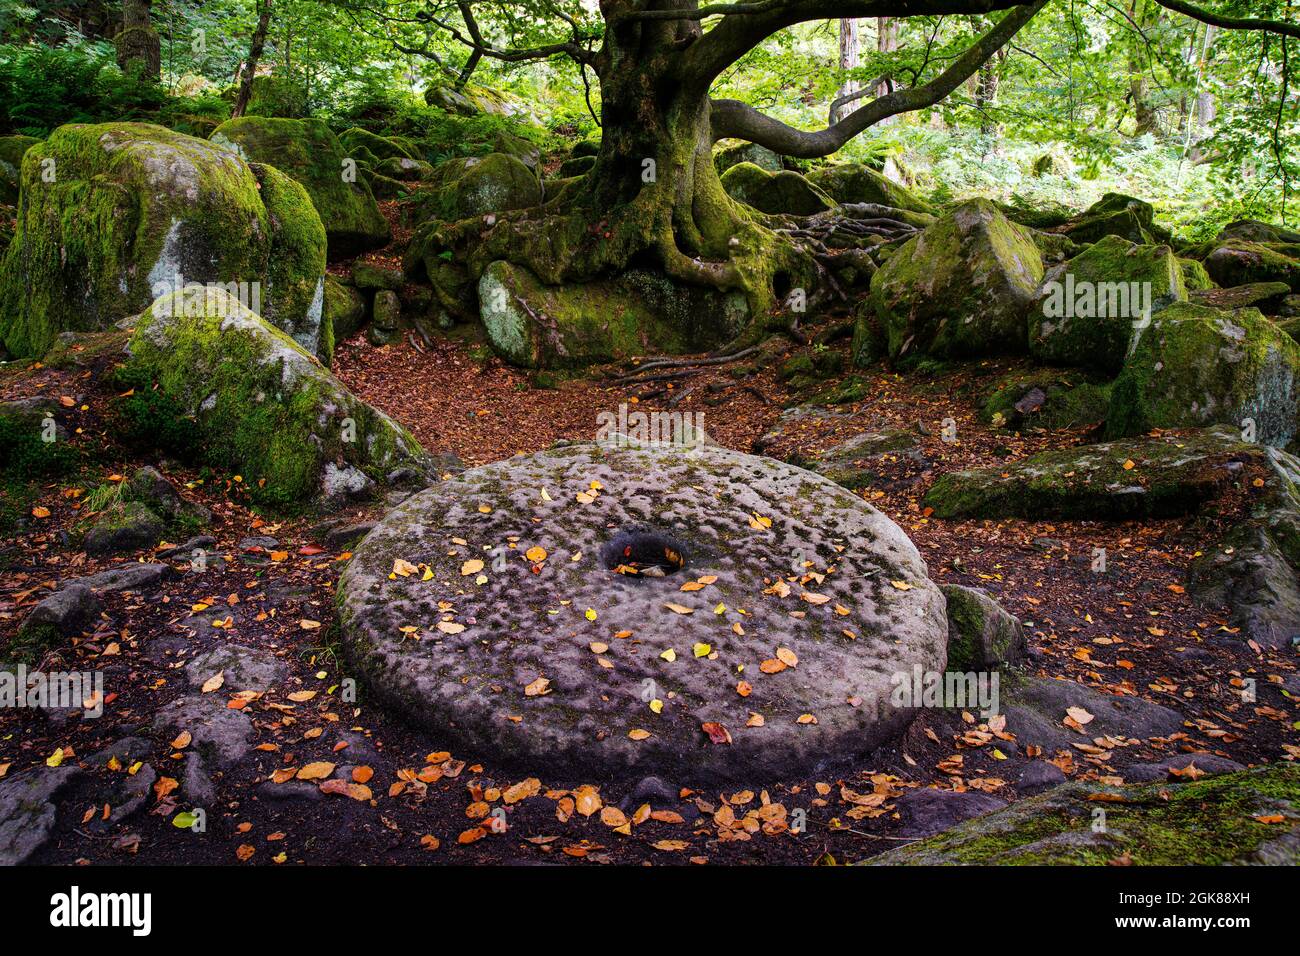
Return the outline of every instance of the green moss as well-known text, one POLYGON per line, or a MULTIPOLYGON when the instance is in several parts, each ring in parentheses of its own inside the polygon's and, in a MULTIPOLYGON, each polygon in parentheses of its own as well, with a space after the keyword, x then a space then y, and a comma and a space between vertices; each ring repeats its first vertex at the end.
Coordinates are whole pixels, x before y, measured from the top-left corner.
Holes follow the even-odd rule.
POLYGON ((97 330, 144 309, 160 291, 183 277, 186 282, 252 281, 263 275, 270 252, 269 225, 255 176, 243 162, 206 142, 149 124, 117 123, 96 126, 72 125, 60 127, 44 142, 30 148, 23 159, 24 202, 19 211, 18 231, 0 263, 0 338, 12 354, 38 357, 60 332, 97 330), (58 169, 54 182, 43 182, 44 170, 58 169))
POLYGON ((1047 364, 1086 367, 1112 375, 1122 368, 1134 335, 1150 313, 1187 298, 1182 271, 1168 246, 1140 246, 1114 235, 1103 237, 1078 256, 1048 272, 1030 326, 1030 353, 1038 360, 1047 364))
POLYGON ((834 208, 837 202, 798 173, 784 170, 773 174, 752 163, 743 162, 729 168, 721 177, 722 187, 732 198, 765 213, 807 216, 834 208))
POLYGON ((1108 409, 1111 384, 1092 380, 1084 373, 1043 369, 1028 373, 1014 373, 996 380, 988 389, 980 407, 980 419, 995 427, 1036 427, 1051 430, 1075 428, 1104 421, 1108 409), (1044 400, 1038 410, 1022 413, 1014 406, 1036 387, 1044 393, 1044 400))
POLYGON ((413 462, 422 454, 417 443, 404 429, 348 392, 292 340, 219 291, 201 290, 163 298, 142 316, 130 343, 129 374, 146 378, 193 423, 200 438, 187 449, 187 457, 241 474, 256 499, 273 505, 308 500, 319 492, 321 475, 330 463, 351 465, 377 479, 396 466, 413 462))
POLYGON ((1118 236, 1138 244, 1151 244, 1156 241, 1153 207, 1148 203, 1122 194, 1108 193, 1093 206, 1061 228, 1061 232, 1077 243, 1093 243, 1109 235, 1118 236))
POLYGON ((1246 419, 1254 420, 1258 441, 1283 446, 1296 435, 1300 380, 1300 350, 1295 341, 1253 309, 1227 312, 1205 306, 1180 304, 1158 314, 1143 334, 1113 389, 1106 424, 1107 437, 1141 434, 1153 428, 1182 428, 1221 423, 1241 428, 1246 419))
POLYGON ((271 251, 265 276, 265 301, 261 314, 264 319, 288 334, 306 350, 315 354, 328 366, 332 356, 334 334, 324 307, 324 282, 327 245, 326 230, 305 188, 274 167, 255 163, 250 166, 260 182, 262 199, 267 211, 271 238, 271 251))
POLYGON ((22 158, 30 147, 37 144, 41 141, 34 137, 19 135, 0 136, 0 205, 15 205, 18 201, 21 173, 22 158))
POLYGON ((1258 282, 1284 282, 1295 292, 1300 292, 1300 245, 1284 243, 1265 243, 1234 239, 1217 245, 1204 256, 1204 268, 1216 283, 1226 287, 1245 285, 1258 282))
POLYGON ((245 112, 247 116, 295 118, 306 115, 306 92, 298 82, 288 77, 270 75, 253 77, 250 96, 245 112))
POLYGON ((421 221, 432 219, 449 222, 500 212, 540 205, 542 201, 541 187, 534 173, 518 159, 503 153, 493 153, 483 157, 451 160, 437 167, 430 180, 432 188, 421 193, 415 201, 416 216, 421 221))
POLYGON ((1013 464, 991 468, 951 472, 938 477, 923 499, 939 518, 1122 519, 1181 516, 1194 512, 1201 504, 1222 494, 1233 480, 1232 472, 1223 467, 1225 462, 1264 454, 1259 446, 1241 442, 1233 432, 1210 430, 1177 439, 1148 439, 1060 449, 1036 454, 1013 464))
POLYGON ((980 199, 964 202, 896 251, 871 280, 870 301, 887 336, 888 354, 896 359, 917 353, 949 358, 1022 353, 1027 350, 1026 317, 1044 272, 1040 253, 1026 229, 1008 221, 989 201, 980 199))
POLYGON ((483 273, 478 290, 483 324, 496 351, 512 363, 527 367, 554 368, 579 367, 654 351, 675 352, 706 350, 722 344, 741 330, 748 313, 740 295, 681 286, 658 274, 633 269, 616 279, 553 287, 544 285, 521 268, 498 261, 483 273))
POLYGON ((403 158, 417 160, 424 158, 411 145, 397 138, 385 137, 358 127, 352 127, 339 135, 339 140, 347 155, 359 160, 363 158, 370 162, 393 158, 403 158))
POLYGON ((1184 287, 1190 292, 1210 290, 1217 286, 1206 270, 1202 263, 1194 259, 1186 258, 1179 258, 1178 262, 1183 274, 1184 287))
POLYGON ((880 173, 863 164, 851 163, 834 165, 815 170, 808 175, 808 181, 840 203, 871 203, 919 213, 933 213, 934 209, 905 188, 893 182, 880 173))
POLYGON ((1241 772, 1214 776, 1194 782, 1115 787, 1081 783, 1070 784, 874 859, 874 864, 1059 865, 1104 865, 1122 857, 1135 865, 1160 866, 1215 865, 1249 862, 1296 862, 1296 849, 1286 850, 1282 838, 1295 831, 1300 815, 1300 764, 1280 763, 1241 772), (1282 824, 1261 823, 1257 817, 1280 814, 1285 818, 1282 824), (1095 829, 1098 808, 1104 810, 1104 829, 1095 829))
POLYGON ((348 180, 343 146, 324 121, 245 116, 222 124, 212 135, 211 142, 232 150, 246 160, 273 166, 298 182, 305 188, 326 230, 329 256, 337 258, 385 245, 391 238, 390 228, 380 212, 364 176, 357 173, 352 181, 348 180))

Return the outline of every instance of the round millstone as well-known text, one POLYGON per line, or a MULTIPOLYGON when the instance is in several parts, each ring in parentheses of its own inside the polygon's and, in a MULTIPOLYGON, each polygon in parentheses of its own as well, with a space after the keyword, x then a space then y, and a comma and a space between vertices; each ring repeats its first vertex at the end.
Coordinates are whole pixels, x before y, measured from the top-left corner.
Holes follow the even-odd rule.
POLYGON ((806 470, 725 449, 574 444, 473 469, 415 495, 385 517, 358 547, 339 584, 344 646, 350 659, 385 704, 436 735, 439 746, 454 744, 506 766, 609 778, 656 773, 679 784, 779 778, 864 753, 900 734, 913 714, 890 701, 894 674, 944 670, 947 635, 945 601, 912 543, 895 523, 851 493, 806 470))

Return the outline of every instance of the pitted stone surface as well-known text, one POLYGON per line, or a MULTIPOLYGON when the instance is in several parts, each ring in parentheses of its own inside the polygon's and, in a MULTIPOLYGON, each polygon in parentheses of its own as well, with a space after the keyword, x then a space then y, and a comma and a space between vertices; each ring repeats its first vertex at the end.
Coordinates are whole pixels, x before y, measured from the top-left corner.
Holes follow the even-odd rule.
POLYGON ((358 547, 339 584, 345 651, 386 704, 445 740, 507 765, 605 777, 658 774, 679 784, 804 773, 826 762, 858 755, 898 735, 913 715, 891 704, 891 674, 944 668, 946 656, 945 602, 914 546, 892 521, 857 497, 807 470, 711 446, 694 450, 580 444, 473 469, 416 495, 386 516, 358 547), (687 567, 662 577, 634 577, 613 572, 601 560, 601 549, 618 531, 636 526, 672 536, 685 546, 687 567), (782 647, 797 655, 797 665, 774 674, 760 670, 782 647), (715 744, 701 726, 720 723, 732 740, 715 744), (717 580, 693 592, 679 588, 708 575, 717 580), (412 574, 393 573, 398 560, 417 566, 412 574), (548 554, 540 563, 526 554, 539 546, 548 554), (753 688, 747 697, 736 690, 742 679, 753 688), (712 648, 697 658, 696 644, 712 648))

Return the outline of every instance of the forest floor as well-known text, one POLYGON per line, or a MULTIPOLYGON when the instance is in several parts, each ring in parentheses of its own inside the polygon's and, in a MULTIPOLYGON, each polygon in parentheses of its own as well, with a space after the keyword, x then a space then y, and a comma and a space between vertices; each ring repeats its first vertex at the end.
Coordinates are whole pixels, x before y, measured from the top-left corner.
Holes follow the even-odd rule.
MULTIPOLYGON (((1019 774, 1037 755, 970 712, 924 710, 898 743, 820 778, 749 783, 723 792, 638 792, 605 781, 556 779, 543 767, 505 774, 482 754, 462 752, 367 705, 342 702, 337 690, 347 666, 338 656, 333 589, 348 552, 332 545, 319 515, 280 520, 259 517, 235 477, 203 481, 191 469, 114 446, 105 427, 106 392, 93 368, 74 363, 55 368, 34 364, 0 375, 0 399, 44 394, 61 402, 78 442, 99 443, 105 471, 43 486, 37 504, 49 517, 19 517, 13 539, 0 547, 0 636, 7 635, 54 582, 122 562, 92 560, 69 545, 86 489, 151 463, 213 512, 213 552, 226 558, 200 573, 173 558, 176 573, 145 598, 109 593, 95 631, 45 663, 69 669, 104 669, 108 693, 101 719, 66 718, 23 709, 0 714, 0 777, 53 761, 82 762, 86 774, 60 805, 53 835, 33 862, 252 863, 789 863, 859 861, 907 840, 894 798, 914 787, 980 791, 1010 801, 1020 798, 1019 774), (173 818, 188 806, 171 785, 195 756, 183 737, 154 728, 155 714, 186 691, 185 663, 218 643, 267 650, 284 664, 283 679, 258 697, 209 690, 252 717, 254 737, 246 754, 219 774, 205 834, 179 828, 173 818), (86 759, 126 738, 138 738, 156 779, 143 809, 119 821, 103 795, 109 780, 144 768, 92 765, 86 759), (322 793, 301 770, 318 763, 342 765, 365 791, 322 793), (807 826, 797 833, 785 825, 796 810, 806 811, 807 826), (497 833, 487 821, 502 807, 509 827, 497 833)), ((1277 688, 1296 679, 1294 653, 1261 651, 1231 637, 1223 609, 1194 604, 1183 589, 1188 562, 1237 515, 1240 503, 1224 502, 1191 519, 1133 522, 939 521, 926 515, 919 498, 943 471, 1009 462, 1036 451, 1090 441, 1088 430, 1014 435, 979 422, 975 400, 984 385, 1013 365, 988 361, 936 376, 867 371, 868 397, 787 429, 764 453, 780 458, 809 454, 858 433, 892 427, 918 432, 920 453, 884 461, 878 481, 859 493, 901 525, 920 550, 935 581, 984 587, 1027 626, 1031 674, 1072 681, 1110 695, 1140 696, 1184 715, 1183 732, 1148 740, 1097 740, 1082 731, 1075 746, 1045 755, 1070 778, 1121 780, 1130 765, 1203 750, 1245 764, 1279 760, 1300 706, 1277 688), (1236 687, 1246 678, 1258 681, 1258 701, 1245 703, 1236 687), (1092 572, 1093 548, 1107 549, 1108 572, 1092 572), (943 440, 941 421, 955 420, 958 441, 943 440)), ((468 340, 452 336, 375 348, 359 337, 339 345, 334 370, 351 389, 410 428, 430 452, 452 452, 471 466, 545 448, 558 439, 594 439, 598 415, 628 401, 645 410, 700 411, 712 440, 748 452, 796 396, 768 369, 739 383, 725 366, 702 371, 688 381, 692 393, 670 407, 674 390, 583 378, 542 389, 468 340)), ((374 521, 384 510, 376 504, 331 517, 374 521)))

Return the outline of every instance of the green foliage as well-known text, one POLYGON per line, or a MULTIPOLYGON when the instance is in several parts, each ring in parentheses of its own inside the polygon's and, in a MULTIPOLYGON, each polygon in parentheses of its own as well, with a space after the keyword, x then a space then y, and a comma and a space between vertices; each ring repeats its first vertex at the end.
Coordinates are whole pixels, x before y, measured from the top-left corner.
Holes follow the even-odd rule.
POLYGON ((159 390, 146 372, 134 366, 124 365, 116 368, 111 374, 111 385, 118 394, 110 403, 108 410, 116 438, 126 445, 141 449, 156 449, 179 458, 187 458, 193 456, 197 433, 196 425, 180 404, 159 390))

